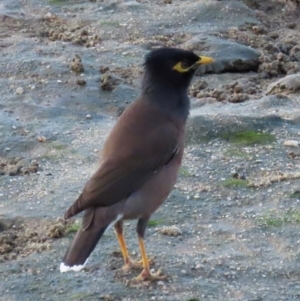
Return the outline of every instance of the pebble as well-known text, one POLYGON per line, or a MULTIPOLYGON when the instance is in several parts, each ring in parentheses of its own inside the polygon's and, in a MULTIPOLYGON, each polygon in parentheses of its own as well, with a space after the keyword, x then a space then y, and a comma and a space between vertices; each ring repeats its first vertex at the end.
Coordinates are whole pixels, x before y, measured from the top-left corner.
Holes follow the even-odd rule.
POLYGON ((177 236, 182 235, 182 232, 177 226, 173 225, 171 226, 165 226, 159 229, 158 230, 159 233, 164 235, 173 236, 177 236))
POLYGON ((45 142, 46 141, 46 137, 42 136, 38 136, 37 139, 39 142, 45 142))
POLYGON ((86 84, 86 81, 83 79, 77 79, 76 82, 77 85, 81 85, 82 86, 86 84))
POLYGON ((84 117, 87 119, 91 119, 93 117, 89 114, 88 114, 84 117))
POLYGON ((288 146, 297 147, 299 146, 299 141, 295 140, 287 140, 284 142, 284 146, 288 146))
POLYGON ((22 87, 18 87, 16 90, 16 94, 21 95, 24 93, 24 89, 22 87))

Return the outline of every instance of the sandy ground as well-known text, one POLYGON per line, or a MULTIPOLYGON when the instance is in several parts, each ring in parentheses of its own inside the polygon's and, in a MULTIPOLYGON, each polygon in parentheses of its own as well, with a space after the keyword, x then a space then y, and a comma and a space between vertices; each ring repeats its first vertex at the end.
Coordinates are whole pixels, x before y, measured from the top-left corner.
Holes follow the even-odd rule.
MULTIPOLYGON (((50 300, 161 300, 166 301, 249 300, 300 300, 300 240, 299 236, 300 204, 299 180, 300 176, 300 137, 298 69, 300 60, 299 27, 297 1, 151 1, 38 1, 4 0, 0 5, 0 85, 2 93, 0 103, 0 301, 50 300), (106 232, 83 272, 59 274, 60 261, 80 222, 80 217, 63 226, 58 219, 75 199, 97 166, 98 154, 117 117, 139 93, 143 56, 152 48, 162 46, 183 47, 216 57, 216 64, 209 69, 200 70, 190 91, 192 107, 185 157, 176 186, 169 198, 153 216, 147 232, 146 246, 155 270, 161 268, 168 278, 163 281, 134 285, 129 281, 140 272, 121 273, 122 259, 113 230, 106 232), (285 82, 274 83, 283 77, 285 82)), ((132 257, 139 258, 134 220, 125 223, 126 236, 132 257)))

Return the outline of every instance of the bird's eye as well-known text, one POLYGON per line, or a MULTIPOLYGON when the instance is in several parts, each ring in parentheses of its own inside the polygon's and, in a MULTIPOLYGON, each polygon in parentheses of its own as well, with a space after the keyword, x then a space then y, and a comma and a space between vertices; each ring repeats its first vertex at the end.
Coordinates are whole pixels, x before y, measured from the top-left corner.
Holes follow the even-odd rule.
POLYGON ((189 67, 188 63, 186 61, 182 61, 181 64, 182 69, 188 69, 189 67))
POLYGON ((173 68, 173 70, 176 70, 177 72, 184 73, 189 71, 190 69, 190 67, 186 61, 181 61, 177 63, 173 68))

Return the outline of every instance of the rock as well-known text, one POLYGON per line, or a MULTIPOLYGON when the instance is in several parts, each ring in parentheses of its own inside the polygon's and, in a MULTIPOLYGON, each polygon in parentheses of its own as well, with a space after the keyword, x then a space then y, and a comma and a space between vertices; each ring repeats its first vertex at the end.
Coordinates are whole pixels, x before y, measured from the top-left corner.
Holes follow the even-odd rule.
POLYGON ((10 219, 1 218, 0 221, 0 232, 4 231, 8 229, 13 225, 14 221, 10 219))
POLYGON ((216 103, 219 101, 215 98, 211 97, 204 97, 202 98, 198 98, 194 100, 192 100, 191 105, 192 108, 200 107, 205 105, 210 104, 216 103))
POLYGON ((276 44, 275 45, 281 52, 288 55, 290 51, 297 43, 297 42, 292 40, 288 40, 288 41, 279 42, 276 44))
POLYGON ((105 66, 100 66, 99 68, 99 72, 103 74, 109 71, 110 70, 109 67, 105 66))
POLYGON ((30 164, 33 166, 37 166, 38 168, 39 164, 37 160, 32 160, 30 164))
POLYGON ((273 39, 275 39, 279 38, 279 36, 278 32, 272 32, 268 33, 268 36, 273 39))
POLYGON ((287 25, 288 28, 292 29, 296 28, 297 24, 293 22, 289 23, 287 25))
POLYGON ((16 94, 21 95, 24 93, 24 88, 20 87, 19 86, 16 90, 16 94))
POLYGON ((298 61, 300 61, 300 45, 298 44, 296 45, 290 50, 289 55, 290 55, 292 59, 294 59, 298 61))
POLYGON ((101 84, 100 86, 103 91, 111 91, 115 89, 115 87, 119 84, 121 80, 117 77, 107 72, 108 73, 104 73, 101 79, 101 84))
POLYGON ((206 55, 210 56, 214 58, 216 62, 212 64, 200 66, 196 71, 196 75, 198 75, 209 72, 221 73, 222 72, 257 71, 259 63, 260 52, 248 46, 242 45, 231 41, 216 37, 210 36, 206 36, 201 34, 194 37, 182 45, 185 48, 200 52, 202 55, 206 55), (205 51, 202 51, 204 47, 205 51))
POLYGON ((289 94, 298 92, 300 89, 300 73, 296 73, 298 74, 294 74, 288 75, 270 84, 267 89, 266 94, 266 95, 282 93, 289 94))
POLYGON ((70 66, 72 71, 76 72, 77 73, 82 73, 84 70, 83 64, 82 63, 81 58, 77 53, 73 59, 72 58, 71 66, 70 66))
POLYGON ((177 236, 182 235, 182 231, 176 226, 174 225, 172 226, 166 226, 159 229, 158 230, 159 233, 164 235, 173 236, 177 236))
POLYGON ((235 103, 244 102, 244 101, 249 99, 249 96, 247 94, 239 93, 233 93, 232 96, 229 97, 229 101, 235 103))
POLYGON ((202 80, 198 80, 194 82, 191 86, 189 91, 190 95, 195 96, 199 93, 199 90, 203 90, 208 87, 208 83, 204 80, 200 79, 202 80))
POLYGON ((49 227, 47 235, 52 238, 60 238, 64 236, 65 234, 66 229, 65 225, 59 222, 57 222, 49 227))
POLYGON ((257 34, 262 34, 266 32, 264 31, 266 31, 264 27, 259 25, 254 26, 252 28, 253 32, 255 32, 257 34))
POLYGON ((37 139, 39 142, 45 142, 46 141, 46 137, 42 136, 38 136, 37 139))
POLYGON ((86 81, 83 79, 81 78, 76 80, 76 84, 81 86, 86 85, 86 81))
POLYGON ((225 30, 231 27, 238 27, 247 24, 260 25, 260 21, 255 17, 255 12, 246 5, 241 1, 234 0, 232 1, 221 2, 219 1, 195 1, 187 2, 182 8, 184 14, 185 11, 189 12, 190 20, 192 20, 191 24, 184 26, 186 24, 180 25, 174 20, 174 25, 180 26, 182 32, 187 30, 195 32, 199 32, 199 28, 203 32, 213 32, 217 30, 225 30))
POLYGON ((288 146, 297 147, 299 146, 299 141, 295 140, 287 140, 284 142, 284 146, 288 146))
POLYGON ((198 143, 204 139, 216 137, 240 131, 255 131, 267 129, 271 127, 275 127, 286 122, 286 120, 296 122, 300 122, 300 99, 297 97, 290 98, 280 95, 269 95, 256 100, 248 100, 247 102, 234 104, 226 104, 218 102, 213 104, 208 104, 199 108, 192 109, 190 115, 187 126, 187 141, 191 144, 198 143))
POLYGON ((45 18, 52 18, 52 14, 49 12, 45 14, 45 18))

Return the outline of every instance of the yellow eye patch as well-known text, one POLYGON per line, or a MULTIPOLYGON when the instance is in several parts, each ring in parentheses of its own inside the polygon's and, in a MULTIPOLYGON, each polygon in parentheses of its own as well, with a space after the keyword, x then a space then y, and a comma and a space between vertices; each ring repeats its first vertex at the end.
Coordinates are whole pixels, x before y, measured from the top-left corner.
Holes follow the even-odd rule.
POLYGON ((186 66, 186 63, 180 62, 178 62, 172 69, 177 71, 181 73, 184 73, 189 71, 191 67, 186 66))

